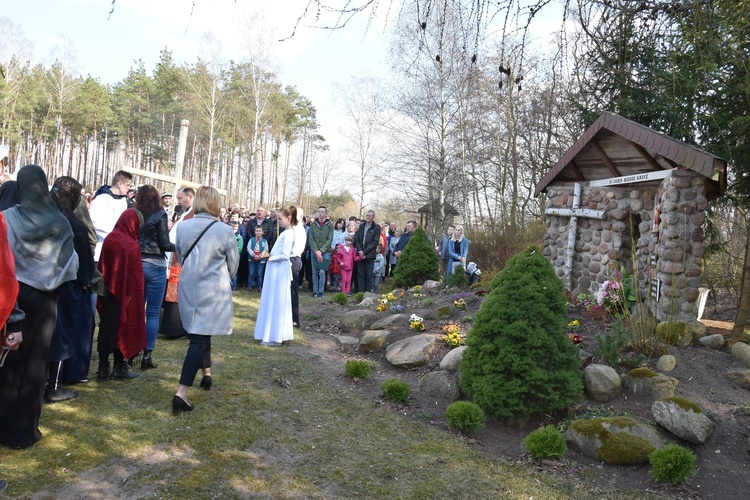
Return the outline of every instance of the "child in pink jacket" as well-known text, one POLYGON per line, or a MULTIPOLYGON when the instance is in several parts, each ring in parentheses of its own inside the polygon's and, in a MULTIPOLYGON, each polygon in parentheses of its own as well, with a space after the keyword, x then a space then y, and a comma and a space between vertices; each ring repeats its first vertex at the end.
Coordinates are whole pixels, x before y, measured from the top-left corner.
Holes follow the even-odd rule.
POLYGON ((354 265, 355 257, 357 253, 353 245, 353 237, 347 235, 345 238, 345 245, 338 245, 336 255, 339 260, 341 271, 341 291, 345 293, 350 293, 352 276, 354 265))

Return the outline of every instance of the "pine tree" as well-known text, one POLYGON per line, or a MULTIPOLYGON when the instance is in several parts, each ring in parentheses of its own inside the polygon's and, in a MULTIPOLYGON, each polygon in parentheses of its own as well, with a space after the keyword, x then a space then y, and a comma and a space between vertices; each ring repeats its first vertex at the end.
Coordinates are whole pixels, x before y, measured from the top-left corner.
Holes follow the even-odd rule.
POLYGON ((582 397, 583 386, 577 349, 566 335, 567 315, 562 283, 556 276, 551 264, 544 258, 538 248, 533 246, 510 259, 505 268, 492 282, 492 289, 476 315, 474 325, 466 340, 467 346, 460 369, 462 387, 478 405, 495 418, 523 424, 533 413, 561 411, 582 397))
POLYGON ((427 280, 440 280, 440 263, 435 251, 424 230, 418 227, 404 248, 398 259, 394 274, 394 286, 399 287, 408 287, 422 284, 427 280))

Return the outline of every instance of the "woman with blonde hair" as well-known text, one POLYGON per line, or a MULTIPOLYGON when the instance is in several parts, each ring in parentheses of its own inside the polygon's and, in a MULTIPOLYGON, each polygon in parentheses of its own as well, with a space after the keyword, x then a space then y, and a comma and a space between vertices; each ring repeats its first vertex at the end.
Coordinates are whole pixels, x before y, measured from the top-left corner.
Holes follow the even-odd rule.
POLYGON ((457 266, 462 266, 465 270, 468 252, 469 242, 464 236, 462 226, 458 225, 454 228, 452 240, 447 245, 450 258, 449 262, 450 268, 450 274, 452 274, 457 266))
POLYGON ((230 226, 219 222, 221 198, 217 190, 207 186, 202 186, 197 190, 193 203, 194 218, 180 222, 177 230, 175 247, 182 265, 178 290, 179 299, 178 306, 183 326, 189 334, 190 342, 183 366, 177 392, 172 401, 173 414, 193 410, 194 406, 186 400, 188 388, 192 386, 198 369, 204 369, 200 387, 209 391, 212 384, 211 370, 211 337, 215 335, 228 335, 232 333, 233 314, 231 281, 238 269, 239 257, 235 236, 230 226))

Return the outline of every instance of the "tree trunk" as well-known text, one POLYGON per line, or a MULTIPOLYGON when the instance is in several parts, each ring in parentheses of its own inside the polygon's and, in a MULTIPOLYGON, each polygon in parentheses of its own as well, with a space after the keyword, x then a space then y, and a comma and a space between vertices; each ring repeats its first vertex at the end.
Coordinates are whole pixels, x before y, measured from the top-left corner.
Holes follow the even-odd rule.
POLYGON ((748 231, 745 253, 741 286, 737 313, 731 335, 730 340, 735 341, 739 340, 745 328, 748 318, 748 314, 750 310, 750 231, 748 231))

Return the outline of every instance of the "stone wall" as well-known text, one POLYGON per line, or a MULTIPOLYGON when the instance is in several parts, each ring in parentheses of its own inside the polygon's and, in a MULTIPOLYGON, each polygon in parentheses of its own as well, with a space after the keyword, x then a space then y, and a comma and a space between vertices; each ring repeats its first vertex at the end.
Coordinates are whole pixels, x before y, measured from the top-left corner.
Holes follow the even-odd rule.
MULTIPOLYGON (((696 300, 698 293, 703 235, 701 226, 705 220, 706 190, 701 176, 689 171, 676 171, 662 182, 644 186, 582 187, 580 207, 605 211, 603 220, 578 217, 572 272, 572 293, 575 297, 582 293, 595 294, 605 281, 612 278, 613 268, 624 267, 627 273, 632 274, 634 265, 642 301, 647 302, 659 319, 695 319, 697 313, 696 300), (658 305, 650 297, 650 288, 656 278, 661 281, 661 293, 658 305)), ((547 230, 544 242, 544 254, 553 264, 559 277, 563 278, 570 218, 547 215, 547 230)), ((548 186, 547 193, 547 208, 573 208, 573 186, 548 186)))

